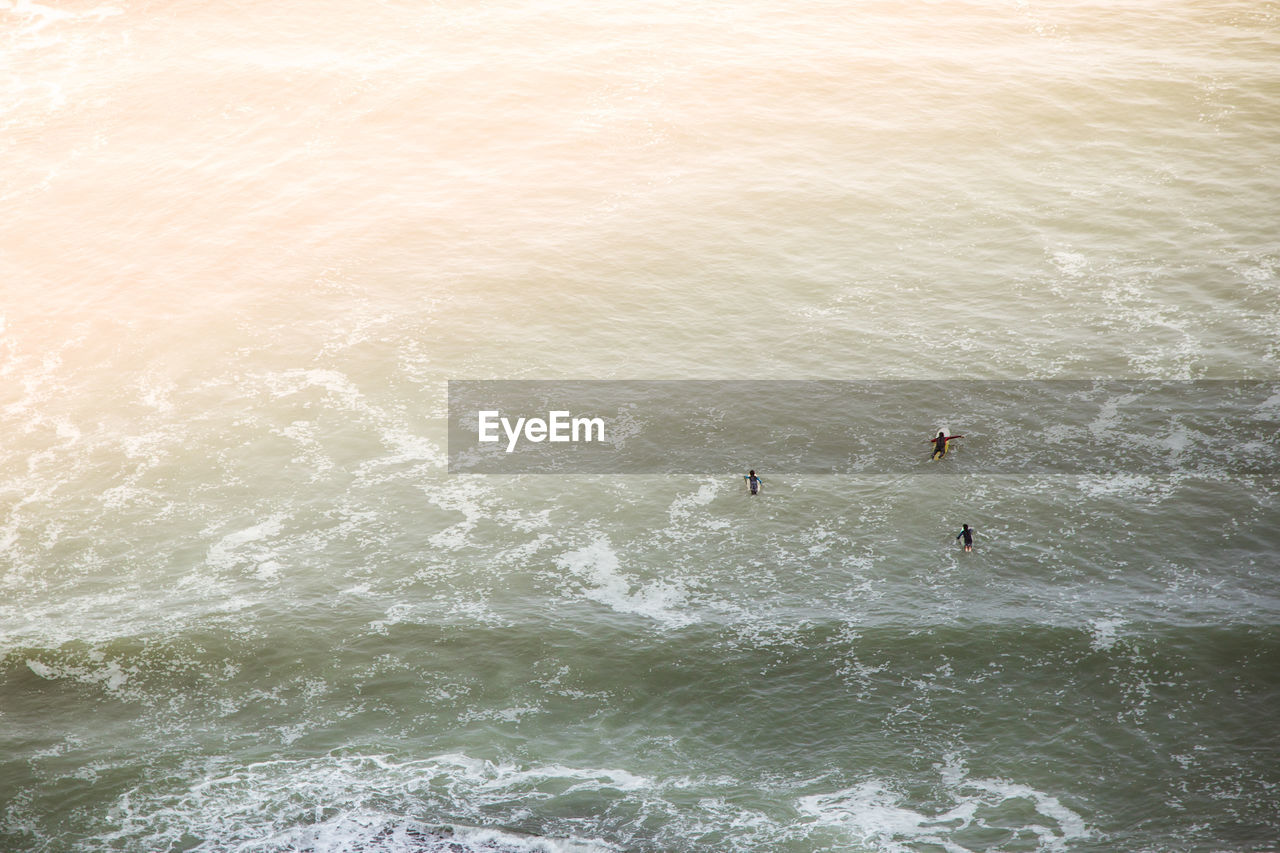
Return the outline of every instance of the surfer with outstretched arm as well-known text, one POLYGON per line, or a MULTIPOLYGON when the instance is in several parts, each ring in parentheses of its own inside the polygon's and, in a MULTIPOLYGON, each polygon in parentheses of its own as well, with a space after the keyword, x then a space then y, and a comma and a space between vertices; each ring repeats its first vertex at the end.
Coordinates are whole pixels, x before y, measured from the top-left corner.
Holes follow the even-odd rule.
POLYGON ((935 460, 939 459, 947 453, 947 442, 964 437, 961 435, 945 435, 944 431, 940 430, 936 438, 930 439, 925 441, 934 444, 934 449, 931 456, 931 460, 935 460))
POLYGON ((956 535, 955 539, 960 540, 963 536, 963 550, 970 553, 973 549, 973 531, 966 522, 962 526, 962 530, 956 535))
POLYGON ((750 495, 758 495, 760 487, 763 481, 762 478, 758 477, 753 468, 747 475, 743 475, 744 479, 749 487, 750 495))

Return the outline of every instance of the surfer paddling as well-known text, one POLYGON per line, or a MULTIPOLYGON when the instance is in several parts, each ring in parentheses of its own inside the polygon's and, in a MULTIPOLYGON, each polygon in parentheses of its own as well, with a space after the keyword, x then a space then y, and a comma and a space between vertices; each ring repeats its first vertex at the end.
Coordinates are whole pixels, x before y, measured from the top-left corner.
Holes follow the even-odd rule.
POLYGON ((763 479, 757 476, 753 468, 749 473, 743 476, 744 480, 747 484, 751 495, 758 495, 763 479))
POLYGON ((970 553, 973 549, 973 531, 966 522, 962 526, 962 530, 956 535, 955 539, 959 540, 963 537, 963 550, 970 553))
POLYGON ((931 461, 942 458, 947 453, 947 442, 964 437, 961 435, 953 435, 947 436, 944 431, 940 430, 936 438, 926 440, 927 443, 931 443, 935 446, 931 456, 931 461))

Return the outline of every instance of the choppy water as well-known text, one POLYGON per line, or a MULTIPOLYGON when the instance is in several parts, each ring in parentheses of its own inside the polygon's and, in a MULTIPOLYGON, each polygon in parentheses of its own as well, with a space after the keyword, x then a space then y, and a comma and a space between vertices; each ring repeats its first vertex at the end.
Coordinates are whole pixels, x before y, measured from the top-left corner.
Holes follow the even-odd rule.
MULTIPOLYGON (((850 477, 767 470, 765 495, 749 499, 738 476, 478 476, 446 472, 448 379, 1255 379, 1280 378, 1280 6, 1273 2, 452 3, 0 3, 0 637, 0 849, 7 851, 793 851, 1268 851, 1280 836, 1280 490, 1266 459, 1280 420, 1274 396, 1250 410, 1256 435, 1194 435, 1178 452, 1213 446, 1212 464, 1157 471, 1127 463, 1080 475, 963 469, 997 451, 976 441, 946 460, 948 477, 906 467, 850 477), (960 553, 951 540, 962 521, 978 529, 976 552, 960 553)), ((903 452, 921 454, 935 423, 923 423, 903 452)), ((984 429, 947 410, 953 429, 984 429)), ((743 400, 744 421, 769 401, 743 400)))

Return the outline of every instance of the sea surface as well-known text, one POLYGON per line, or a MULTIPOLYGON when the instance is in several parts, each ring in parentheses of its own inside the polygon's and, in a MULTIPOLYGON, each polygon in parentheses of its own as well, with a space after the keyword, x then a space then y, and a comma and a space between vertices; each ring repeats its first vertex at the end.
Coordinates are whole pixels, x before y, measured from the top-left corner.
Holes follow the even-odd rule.
MULTIPOLYGON (((864 853, 1274 851, 1280 848, 1280 475, 1280 84, 1280 4, 1272 0, 643 0, 278 0, 0 0, 0 851, 7 853, 864 853), (913 397, 899 447, 882 434, 876 471, 823 472, 747 457, 720 473, 513 474, 449 472, 448 381, 537 379, 1012 382, 1074 380, 1095 389, 1029 436, 985 422, 981 412, 913 397), (1169 435, 1125 415, 1129 397, 1114 386, 1243 380, 1264 391, 1236 419, 1173 419, 1169 435), (1118 455, 1080 472, 1002 470, 999 452, 1034 439, 1051 456, 1055 427, 1108 436, 1118 455), (924 442, 942 425, 967 437, 935 464, 924 442), (766 478, 763 494, 750 498, 740 477, 750 467, 766 478), (963 522, 977 530, 972 554, 953 541, 963 522)), ((779 404, 764 385, 723 412, 746 431, 779 404)))

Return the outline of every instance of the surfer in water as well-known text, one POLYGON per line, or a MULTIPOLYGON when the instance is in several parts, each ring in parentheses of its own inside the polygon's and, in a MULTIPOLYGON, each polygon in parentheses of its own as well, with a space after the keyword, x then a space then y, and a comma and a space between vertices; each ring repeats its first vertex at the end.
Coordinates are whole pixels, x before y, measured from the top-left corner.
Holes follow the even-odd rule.
POLYGON ((753 469, 746 475, 744 475, 744 480, 748 484, 751 495, 758 495, 761 483, 763 482, 762 478, 758 477, 753 469))
POLYGON ((934 449, 931 456, 931 460, 936 460, 941 458, 947 453, 947 442, 964 437, 961 435, 945 435, 944 431, 940 430, 936 438, 926 440, 934 445, 934 449))
POLYGON ((963 536, 963 550, 970 553, 973 549, 973 531, 966 522, 962 526, 962 530, 956 535, 955 539, 960 540, 963 536))

